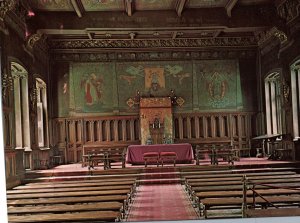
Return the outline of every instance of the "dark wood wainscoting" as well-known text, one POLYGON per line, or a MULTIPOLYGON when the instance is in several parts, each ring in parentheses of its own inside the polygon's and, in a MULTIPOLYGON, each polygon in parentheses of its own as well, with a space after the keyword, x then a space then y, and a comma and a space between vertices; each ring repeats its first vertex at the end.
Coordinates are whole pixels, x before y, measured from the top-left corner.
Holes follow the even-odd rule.
MULTIPOLYGON (((106 146, 119 144, 124 145, 139 144, 141 139, 140 128, 140 123, 138 114, 131 116, 117 116, 95 117, 58 118, 53 120, 53 137, 55 145, 59 152, 63 157, 63 161, 66 163, 80 162, 82 159, 82 151, 83 145, 93 145, 106 146)), ((238 113, 195 113, 173 114, 175 142, 188 142, 193 144, 202 141, 208 141, 210 142, 224 140, 232 140, 235 147, 240 148, 249 148, 249 144, 250 140, 255 133, 256 127, 255 128, 256 119, 254 113, 246 112, 238 113)))

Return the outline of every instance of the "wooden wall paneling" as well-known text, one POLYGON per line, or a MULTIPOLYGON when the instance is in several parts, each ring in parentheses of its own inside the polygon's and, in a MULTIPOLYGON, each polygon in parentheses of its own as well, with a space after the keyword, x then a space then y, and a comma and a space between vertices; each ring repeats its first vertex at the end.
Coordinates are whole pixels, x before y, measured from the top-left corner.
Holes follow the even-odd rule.
POLYGON ((192 138, 191 127, 191 118, 192 117, 188 116, 186 118, 186 138, 191 139, 192 138))
POLYGON ((119 141, 119 137, 118 124, 119 121, 117 120, 113 120, 113 128, 114 132, 113 130, 114 134, 113 133, 114 137, 114 141, 117 142, 119 141))
POLYGON ((179 116, 178 121, 178 125, 179 139, 183 139, 184 138, 183 127, 183 120, 182 116, 179 116))
POLYGON ((200 127, 199 124, 200 126, 199 121, 199 116, 196 115, 194 119, 195 131, 195 138, 200 138, 200 127))
POLYGON ((133 141, 135 140, 135 136, 134 125, 134 120, 132 119, 130 119, 130 140, 133 141))
POLYGON ((127 141, 127 133, 126 122, 127 122, 124 118, 121 122, 122 128, 122 141, 127 141))

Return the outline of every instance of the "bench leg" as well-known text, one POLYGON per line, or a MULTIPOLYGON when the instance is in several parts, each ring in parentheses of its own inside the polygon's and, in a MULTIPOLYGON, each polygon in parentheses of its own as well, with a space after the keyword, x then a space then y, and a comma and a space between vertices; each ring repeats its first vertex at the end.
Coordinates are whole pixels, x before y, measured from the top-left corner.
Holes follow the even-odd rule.
POLYGON ((147 161, 145 159, 145 167, 147 167, 147 161))

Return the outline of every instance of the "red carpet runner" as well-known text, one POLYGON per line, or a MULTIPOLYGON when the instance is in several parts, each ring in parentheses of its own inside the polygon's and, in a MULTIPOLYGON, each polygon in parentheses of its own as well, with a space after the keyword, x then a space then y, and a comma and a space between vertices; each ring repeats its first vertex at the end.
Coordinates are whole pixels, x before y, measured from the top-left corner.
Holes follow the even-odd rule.
POLYGON ((161 184, 159 185, 140 185, 133 203, 130 209, 127 221, 136 221, 175 220, 190 220, 199 219, 196 212, 189 201, 187 196, 183 190, 183 187, 179 184, 161 184))

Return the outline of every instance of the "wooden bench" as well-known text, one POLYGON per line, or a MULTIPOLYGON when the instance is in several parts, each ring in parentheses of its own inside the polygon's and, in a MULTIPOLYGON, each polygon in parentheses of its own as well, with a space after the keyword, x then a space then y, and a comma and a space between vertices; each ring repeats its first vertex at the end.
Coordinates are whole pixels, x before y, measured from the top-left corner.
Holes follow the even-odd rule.
POLYGON ((233 140, 226 138, 219 138, 221 139, 203 140, 199 140, 198 142, 194 142, 195 147, 195 151, 196 165, 200 165, 200 159, 204 157, 207 155, 210 157, 212 166, 213 165, 218 165, 219 160, 217 159, 221 158, 229 163, 233 164, 234 159, 235 160, 239 160, 238 154, 237 150, 233 150, 233 140))
MULTIPOLYGON (((241 182, 242 177, 240 176, 235 176, 231 177, 215 178, 194 179, 190 179, 186 180, 186 184, 188 184, 191 186, 199 186, 204 185, 201 183, 213 182, 217 182, 220 186, 219 182, 220 183, 222 184, 223 181, 228 182, 233 181, 237 181, 241 182)), ((281 179, 288 179, 299 178, 300 176, 300 175, 296 174, 292 175, 286 175, 288 176, 280 175, 263 175, 263 180, 264 179, 281 179)), ((247 174, 247 179, 250 180, 258 180, 262 179, 262 177, 260 176, 248 176, 247 174)))
MULTIPOLYGON (((203 209, 203 214, 207 219, 207 211, 208 211, 214 208, 217 209, 221 209, 219 208, 225 209, 242 208, 243 200, 243 198, 206 198, 201 201, 201 202, 203 209)), ((267 196, 269 197, 265 197, 268 201, 277 206, 292 206, 299 205, 300 203, 300 196, 267 196)), ((266 208, 271 205, 263 199, 259 197, 255 199, 255 205, 259 205, 263 208, 266 208)), ((251 205, 253 205, 253 198, 248 197, 246 201, 248 206, 252 208, 255 208, 251 205)))
POLYGON ((113 186, 120 185, 132 185, 137 181, 135 180, 129 180, 125 179, 125 181, 113 181, 103 182, 102 180, 98 182, 94 182, 86 181, 75 183, 60 183, 60 182, 48 184, 44 184, 28 185, 23 185, 13 188, 13 190, 27 190, 49 188, 53 189, 60 188, 70 188, 74 187, 77 188, 82 187, 101 186, 106 186, 115 185, 113 186))
MULTIPOLYGON (((216 198, 235 197, 242 197, 243 195, 243 191, 211 191, 207 192, 198 192, 194 194, 199 198, 200 201, 205 198, 216 198)), ((260 195, 265 196, 275 195, 277 196, 282 195, 286 195, 299 194, 300 196, 300 190, 278 189, 260 189, 256 190, 260 195)), ((247 196, 253 196, 253 192, 248 190, 247 192, 247 196)))
POLYGON ((36 206, 14 207, 8 207, 7 212, 8 210, 8 214, 25 214, 46 213, 56 213, 71 212, 92 211, 111 210, 115 211, 119 211, 123 208, 123 203, 117 202, 97 202, 95 203, 84 204, 60 205, 48 205, 46 206, 42 205, 36 206))
POLYGON ((122 164, 122 168, 125 168, 126 156, 127 146, 117 145, 109 145, 111 146, 105 145, 98 145, 94 144, 96 145, 83 145, 82 163, 82 167, 88 166, 89 168, 90 169, 96 167, 94 166, 99 166, 99 163, 103 163, 104 169, 110 169, 111 167, 111 163, 114 162, 121 162, 122 164))
POLYGON ((69 192, 64 192, 48 193, 44 193, 24 194, 8 194, 7 197, 8 201, 10 199, 27 199, 42 198, 61 197, 71 197, 90 196, 109 195, 119 195, 131 193, 131 190, 129 189, 124 189, 122 190, 115 190, 95 191, 89 191, 69 192))
MULTIPOLYGON (((204 187, 220 186, 218 187, 222 186, 233 185, 231 186, 238 185, 242 185, 242 178, 232 181, 225 181, 227 180, 221 181, 212 181, 204 182, 188 183, 189 182, 185 183, 189 185, 195 190, 197 190, 198 187, 200 189, 204 187)), ((300 177, 298 174, 296 178, 291 178, 287 176, 286 177, 282 176, 281 178, 274 178, 254 179, 252 178, 251 182, 258 183, 267 183, 265 184, 273 183, 277 184, 282 183, 299 183, 300 181, 300 177)))
POLYGON ((63 192, 82 191, 98 191, 115 190, 126 189, 130 190, 132 188, 132 184, 127 184, 129 185, 118 185, 98 186, 91 186, 79 187, 55 188, 42 188, 36 189, 38 188, 32 189, 26 189, 20 190, 22 189, 14 190, 7 190, 7 194, 26 194, 33 193, 31 194, 38 193, 50 193, 63 192))
MULTIPOLYGON (((219 186, 216 184, 212 186, 205 186, 191 187, 191 189, 189 189, 196 192, 215 191, 240 191, 244 188, 243 187, 241 182, 234 182, 234 184, 230 184, 219 186)), ((260 182, 265 182, 265 184, 271 185, 275 187, 280 187, 299 188, 300 186, 299 181, 297 182, 276 182, 278 183, 271 181, 262 181, 260 182)), ((266 189, 269 187, 262 185, 256 185, 255 188, 258 189, 266 189)))
POLYGON ((29 206, 36 205, 40 205, 61 204, 70 204, 85 203, 102 202, 109 201, 113 201, 124 202, 128 197, 127 193, 126 195, 109 195, 95 196, 75 197, 68 197, 48 198, 28 199, 21 199, 23 198, 12 200, 7 200, 7 205, 10 206, 18 206, 31 205, 29 206))
POLYGON ((250 209, 246 210, 246 216, 249 217, 276 217, 293 216, 300 216, 300 208, 280 208, 278 209, 250 209))
POLYGON ((271 172, 263 173, 265 172, 257 173, 250 173, 252 172, 244 173, 230 173, 230 172, 222 174, 218 174, 217 171, 215 174, 211 173, 198 174, 192 175, 187 175, 181 176, 187 180, 195 180, 207 178, 215 178, 234 177, 242 177, 243 175, 250 176, 265 176, 280 175, 284 176, 285 175, 293 175, 296 173, 294 172, 271 172))
POLYGON ((8 221, 11 223, 18 222, 20 223, 35 222, 83 222, 81 221, 98 222, 108 221, 110 222, 119 221, 120 215, 120 213, 116 211, 87 211, 89 212, 71 213, 47 214, 40 214, 21 216, 8 215, 8 221))

